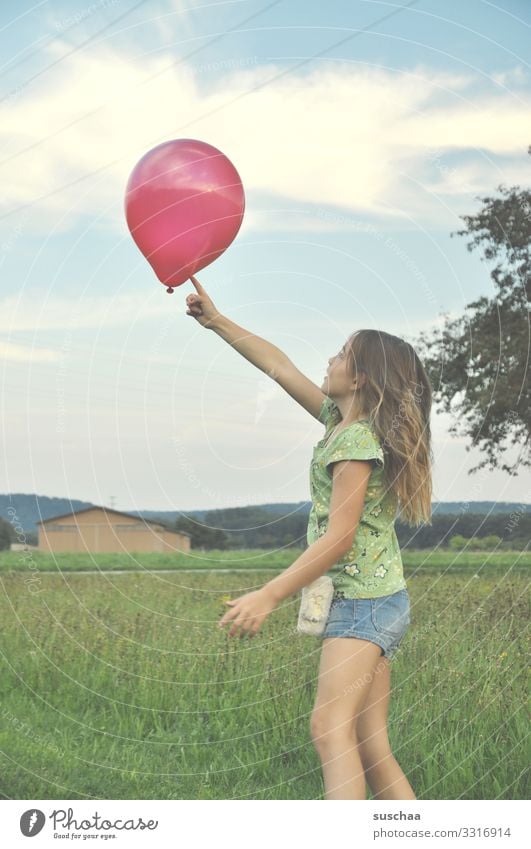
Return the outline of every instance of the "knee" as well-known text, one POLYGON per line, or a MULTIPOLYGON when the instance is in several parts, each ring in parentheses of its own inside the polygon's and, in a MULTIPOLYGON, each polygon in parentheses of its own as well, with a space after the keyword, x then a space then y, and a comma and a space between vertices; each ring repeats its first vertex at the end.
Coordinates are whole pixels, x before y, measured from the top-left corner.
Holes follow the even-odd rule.
POLYGON ((346 721, 330 714, 327 714, 322 712, 312 714, 310 721, 310 734, 315 747, 318 751, 325 750, 329 750, 336 747, 342 748, 347 741, 352 747, 356 740, 352 721, 346 721))

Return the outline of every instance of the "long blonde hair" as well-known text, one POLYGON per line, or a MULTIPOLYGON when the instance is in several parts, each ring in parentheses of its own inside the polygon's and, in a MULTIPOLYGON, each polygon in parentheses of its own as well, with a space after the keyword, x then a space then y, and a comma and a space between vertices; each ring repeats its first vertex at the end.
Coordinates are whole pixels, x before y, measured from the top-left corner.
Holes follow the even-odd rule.
POLYGON ((365 382, 357 391, 359 407, 369 419, 384 451, 384 485, 395 493, 399 503, 399 518, 411 526, 431 523, 431 506, 432 488, 431 465, 433 461, 431 442, 430 417, 432 398, 432 388, 426 372, 414 348, 400 337, 375 329, 360 329, 351 336, 347 345, 349 370, 355 378, 361 372, 365 374, 365 382))

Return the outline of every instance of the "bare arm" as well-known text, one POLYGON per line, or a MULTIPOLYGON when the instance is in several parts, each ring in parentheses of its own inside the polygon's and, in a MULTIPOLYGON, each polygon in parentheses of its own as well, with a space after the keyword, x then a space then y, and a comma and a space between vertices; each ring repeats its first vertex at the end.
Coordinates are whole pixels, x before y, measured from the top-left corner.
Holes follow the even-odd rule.
POLYGON ((269 375, 274 381, 285 364, 290 362, 286 354, 276 346, 261 337, 254 334, 240 326, 225 316, 219 314, 211 326, 216 333, 238 351, 241 355, 258 368, 269 375))
POLYGON ((243 328, 220 313, 196 277, 190 276, 198 294, 189 294, 186 300, 188 309, 187 314, 192 316, 203 326, 214 331, 250 362, 277 382, 282 388, 314 417, 318 418, 322 404, 326 396, 318 386, 296 368, 287 355, 275 345, 243 328))
POLYGON ((247 632, 253 637, 268 616, 280 601, 311 583, 326 572, 350 550, 361 516, 371 465, 367 461, 347 460, 333 462, 333 486, 329 517, 329 523, 326 533, 309 546, 293 564, 258 590, 227 602, 231 607, 218 622, 219 628, 231 621, 230 636, 234 636, 241 627, 240 636, 247 632))
POLYGON ((325 534, 308 547, 292 565, 262 587, 262 590, 272 598, 275 604, 308 584, 325 573, 342 557, 351 549, 362 512, 369 478, 371 473, 371 463, 365 461, 347 460, 333 462, 333 477, 328 526, 325 534))

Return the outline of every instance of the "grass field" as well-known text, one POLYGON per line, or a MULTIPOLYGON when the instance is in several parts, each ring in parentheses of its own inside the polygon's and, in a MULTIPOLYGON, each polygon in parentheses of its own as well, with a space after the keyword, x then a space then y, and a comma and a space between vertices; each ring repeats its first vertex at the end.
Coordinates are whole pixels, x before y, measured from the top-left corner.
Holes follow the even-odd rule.
MULTIPOLYGON (((188 553, 176 552, 169 554, 145 553, 133 554, 127 553, 119 554, 65 553, 51 554, 34 550, 13 552, 9 551, 0 551, 0 573, 12 570, 31 572, 44 571, 63 572, 93 570, 144 570, 165 569, 172 570, 181 568, 211 570, 216 568, 265 569, 285 569, 302 553, 302 549, 288 548, 268 552, 263 549, 220 551, 194 549, 188 553)), ((500 568, 512 571, 531 568, 531 551, 475 552, 462 552, 422 550, 416 551, 402 550, 404 568, 415 571, 426 568, 447 570, 494 569, 498 572, 500 568)))
MULTIPOLYGON (((320 640, 295 634, 299 596, 284 600, 252 641, 230 638, 215 626, 225 608, 223 597, 235 597, 271 579, 265 567, 286 568, 297 552, 197 552, 170 558, 184 569, 202 565, 247 568, 235 573, 148 573, 152 570, 170 568, 164 555, 47 556, 37 552, 0 554, 2 653, 0 725, 1 746, 0 797, 26 799, 195 799, 322 799, 321 767, 309 735, 309 718, 315 696, 320 640), (136 571, 118 575, 75 574, 86 569, 128 569, 134 563, 136 571)), ((529 646, 529 553, 451 555, 404 552, 405 571, 412 603, 412 624, 392 666, 393 688, 389 727, 392 747, 419 799, 527 799, 526 771, 529 757, 525 669, 529 646)))

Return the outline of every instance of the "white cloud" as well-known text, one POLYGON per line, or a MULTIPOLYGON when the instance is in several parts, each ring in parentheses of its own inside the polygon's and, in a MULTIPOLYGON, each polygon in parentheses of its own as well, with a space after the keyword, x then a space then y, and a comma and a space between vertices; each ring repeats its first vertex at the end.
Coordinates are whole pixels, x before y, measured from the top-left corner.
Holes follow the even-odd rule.
MULTIPOLYGON (((420 67, 406 74, 343 64, 320 66, 311 72, 288 75, 228 105, 233 98, 265 82, 281 69, 272 65, 258 65, 220 74, 209 84, 193 66, 179 65, 161 73, 173 61, 170 54, 145 57, 103 48, 74 54, 0 107, 1 142, 5 156, 36 143, 37 147, 0 166, 4 210, 28 203, 86 175, 95 175, 42 201, 33 208, 29 226, 49 232, 52 213, 65 214, 62 230, 75 225, 81 216, 101 216, 100 224, 128 237, 123 210, 123 198, 127 179, 136 162, 147 150, 170 138, 198 137, 222 149, 237 166, 248 197, 259 198, 262 193, 290 204, 315 205, 315 211, 336 206, 351 214, 402 217, 406 196, 408 215, 426 222, 426 191, 462 197, 475 174, 474 189, 484 179, 488 188, 500 181, 488 159, 500 154, 516 158, 513 169, 517 175, 531 132, 531 111, 510 94, 479 97, 476 90, 468 102, 465 90, 477 80, 420 67), (477 149, 478 164, 442 182, 437 168, 426 169, 432 151, 477 149), (45 136, 72 122, 73 126, 44 141, 45 136)), ((241 232, 263 226, 263 215, 249 203, 241 232)), ((57 39, 46 48, 51 59, 63 54, 66 45, 57 39)), ((301 215, 295 226, 316 228, 310 215, 301 215)), ((434 200, 432 212, 436 217, 440 205, 434 200)))
POLYGON ((523 85, 528 84, 529 80, 528 73, 521 64, 505 71, 497 73, 495 72, 491 74, 491 79, 495 82, 502 86, 515 85, 523 85))
POLYGON ((406 147, 425 146, 426 149, 441 147, 447 150, 484 150, 492 154, 504 155, 511 154, 521 155, 526 151, 531 131, 531 98, 527 97, 525 104, 510 95, 480 96, 476 94, 470 103, 456 103, 453 107, 431 108, 425 112, 404 119, 396 129, 395 143, 406 147))
MULTIPOLYGON (((457 166, 445 165, 442 159, 435 165, 435 169, 439 174, 439 178, 432 183, 431 189, 437 196, 454 195, 463 193, 469 196, 475 195, 487 189, 489 194, 494 192, 496 186, 500 183, 511 185, 521 182, 523 177, 522 168, 513 163, 499 163, 499 170, 493 171, 492 167, 482 163, 473 163, 457 166)), ((524 181, 528 184, 528 178, 524 181)))
POLYGON ((56 362, 60 357, 60 353, 54 350, 38 347, 31 347, 10 343, 0 340, 0 361, 25 362, 23 363, 33 362, 56 362))
MULTIPOLYGON (((141 292, 115 296, 85 296, 81 299, 56 296, 52 296, 42 300, 36 299, 34 293, 28 292, 20 295, 7 297, 0 300, 0 308, 3 329, 11 332, 28 331, 69 330, 117 326, 152 318, 168 318, 168 304, 152 294, 151 299, 141 292)), ((175 311, 185 313, 185 307, 183 303, 179 303, 175 311)))

